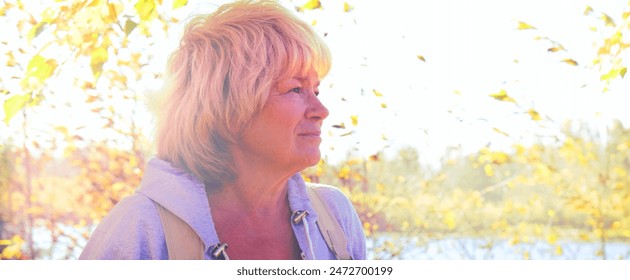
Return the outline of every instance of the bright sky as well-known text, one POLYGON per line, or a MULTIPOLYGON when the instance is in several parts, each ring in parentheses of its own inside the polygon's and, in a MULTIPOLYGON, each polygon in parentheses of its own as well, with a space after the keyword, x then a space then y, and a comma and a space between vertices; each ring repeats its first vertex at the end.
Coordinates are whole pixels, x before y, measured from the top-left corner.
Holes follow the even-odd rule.
MULTIPOLYGON (((326 39, 333 53, 333 69, 320 88, 322 100, 332 113, 323 126, 325 134, 322 146, 324 156, 333 161, 343 158, 348 150, 356 148, 361 155, 369 155, 383 149, 390 152, 399 147, 410 145, 419 148, 422 161, 434 163, 444 154, 447 147, 460 147, 465 152, 473 152, 490 143, 490 148, 509 148, 512 143, 529 144, 556 133, 565 119, 586 120, 593 128, 604 129, 614 119, 619 119, 629 128, 630 122, 627 106, 630 102, 630 86, 627 79, 618 79, 610 85, 610 91, 602 93, 604 85, 599 79, 601 73, 589 66, 597 53, 596 43, 600 43, 610 31, 599 17, 603 11, 620 24, 622 11, 629 7, 625 1, 556 0, 552 1, 451 0, 429 1, 394 0, 386 1, 346 1, 355 8, 347 13, 343 12, 343 1, 321 0, 323 10, 308 11, 300 15, 308 22, 318 19, 314 27, 321 33, 327 33, 326 39), (497 101, 487 96, 502 89, 517 101, 521 108, 511 103, 497 101), (546 52, 552 46, 549 41, 533 39, 537 36, 548 37, 562 44, 568 51, 554 53, 546 52), (525 112, 532 107, 553 121, 533 122, 525 112), (536 30, 515 30, 520 20, 535 26, 536 30), (559 61, 571 57, 581 65, 575 67, 559 61), (587 5, 593 6, 594 14, 589 17, 582 15, 587 5), (350 116, 358 116, 358 126, 353 126, 350 116), (336 129, 331 126, 344 122, 346 129, 336 129), (373 88, 382 93, 382 97, 374 96, 373 88), (496 132, 492 128, 506 132, 509 137, 496 132), (338 137, 352 130, 352 135, 338 137), (597 31, 590 31, 591 26, 597 27, 597 31), (418 59, 421 54, 426 61, 418 59)), ((86 122, 88 117, 72 110, 41 113, 33 125, 43 127, 51 119, 77 123, 86 122)), ((188 6, 175 11, 181 16, 212 11, 221 1, 190 0, 188 6)), ((158 69, 163 69, 167 54, 177 43, 175 35, 156 45, 156 56, 150 63, 158 69)), ((147 77, 137 91, 155 89, 156 81, 147 77)), ((137 118, 150 134, 150 117, 141 113, 137 118)), ((99 126, 85 128, 97 136, 99 126)), ((66 102, 77 101, 69 91, 66 102)), ((626 64, 630 61, 626 50, 626 64)))

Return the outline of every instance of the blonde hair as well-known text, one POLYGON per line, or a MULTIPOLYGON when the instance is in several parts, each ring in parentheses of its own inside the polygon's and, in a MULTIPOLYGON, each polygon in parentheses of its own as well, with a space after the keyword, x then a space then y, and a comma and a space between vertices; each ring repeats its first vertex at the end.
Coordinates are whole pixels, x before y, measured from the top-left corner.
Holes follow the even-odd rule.
POLYGON ((170 56, 164 86, 157 110, 156 140, 157 156, 177 167, 191 173, 204 182, 207 187, 216 187, 236 178, 229 146, 237 141, 254 115, 261 110, 272 87, 280 80, 303 74, 311 69, 315 70, 321 79, 329 72, 331 59, 329 49, 311 27, 275 1, 238 1, 220 6, 216 11, 208 15, 196 16, 187 24, 179 46, 170 56))

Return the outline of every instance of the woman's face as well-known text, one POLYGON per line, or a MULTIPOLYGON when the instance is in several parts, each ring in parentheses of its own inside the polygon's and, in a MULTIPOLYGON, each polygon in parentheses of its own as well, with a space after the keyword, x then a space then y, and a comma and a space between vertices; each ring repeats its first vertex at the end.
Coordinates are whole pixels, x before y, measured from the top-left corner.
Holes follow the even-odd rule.
POLYGON ((236 147, 245 158, 249 162, 293 173, 315 164, 320 160, 321 127, 323 121, 329 114, 328 110, 320 101, 317 96, 319 92, 318 87, 320 82, 315 71, 310 71, 308 75, 292 77, 288 79, 279 81, 270 91, 269 96, 261 112, 255 116, 243 136, 242 140, 236 147))

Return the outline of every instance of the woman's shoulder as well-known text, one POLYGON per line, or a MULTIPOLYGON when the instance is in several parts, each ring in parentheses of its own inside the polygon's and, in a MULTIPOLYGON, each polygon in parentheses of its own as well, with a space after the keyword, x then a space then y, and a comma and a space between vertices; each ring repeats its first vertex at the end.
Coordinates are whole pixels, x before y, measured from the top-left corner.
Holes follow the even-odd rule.
POLYGON ((306 183, 307 187, 315 189, 315 190, 328 206, 332 210, 341 211, 345 211, 350 210, 354 212, 354 209, 350 201, 346 195, 338 188, 330 185, 315 183, 306 183))
POLYGON ((307 183, 306 184, 308 188, 314 188, 329 209, 335 217, 344 231, 348 239, 349 251, 351 252, 353 259, 365 259, 366 254, 365 241, 365 237, 363 231, 363 225, 353 205, 348 197, 338 188, 333 186, 321 184, 307 183))
POLYGON ((156 206, 152 200, 138 192, 120 200, 104 219, 99 224, 92 234, 79 259, 152 259, 159 258, 163 255, 164 235, 158 212, 156 206))

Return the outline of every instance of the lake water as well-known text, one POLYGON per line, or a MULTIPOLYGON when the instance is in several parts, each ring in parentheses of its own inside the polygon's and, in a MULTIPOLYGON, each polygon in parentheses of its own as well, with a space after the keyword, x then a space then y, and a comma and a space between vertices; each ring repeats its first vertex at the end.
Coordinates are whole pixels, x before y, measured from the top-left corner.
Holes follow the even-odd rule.
MULTIPOLYGON (((558 241, 554 246, 542 241, 527 243, 511 244, 507 241, 487 238, 447 238, 439 240, 430 240, 420 243, 414 238, 403 238, 381 237, 367 240, 368 259, 393 259, 421 260, 522 260, 527 255, 532 260, 595 260, 603 258, 598 253, 601 244, 594 242, 558 241), (560 252, 556 246, 561 246, 560 252), (387 241, 391 245, 385 245, 387 241)), ((622 259, 626 260, 630 259, 630 243, 618 242, 607 242, 605 248, 606 259, 612 260, 622 259)))

